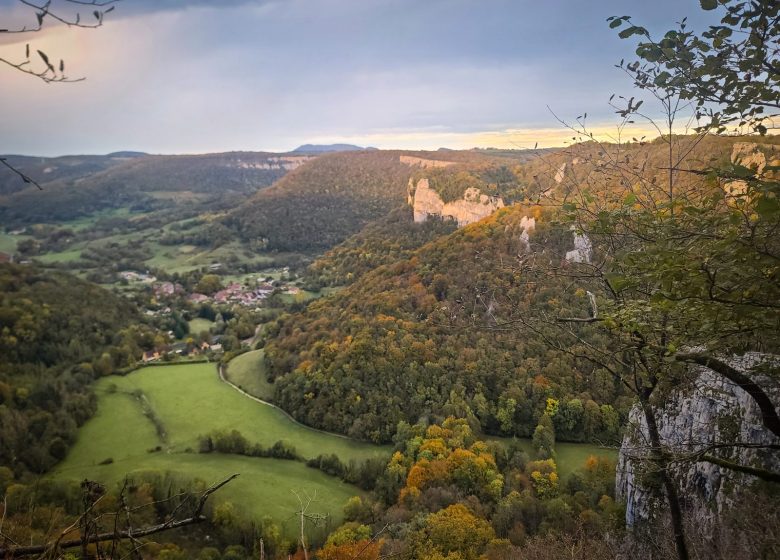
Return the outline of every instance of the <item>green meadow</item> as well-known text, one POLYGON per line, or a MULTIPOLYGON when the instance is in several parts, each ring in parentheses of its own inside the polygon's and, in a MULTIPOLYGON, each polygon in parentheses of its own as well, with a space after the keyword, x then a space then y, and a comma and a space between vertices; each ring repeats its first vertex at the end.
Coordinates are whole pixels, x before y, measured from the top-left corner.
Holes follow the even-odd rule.
POLYGON ((330 515, 334 528, 343 520, 342 507, 352 496, 365 494, 362 490, 296 461, 266 458, 256 458, 233 455, 172 453, 151 453, 141 457, 118 460, 109 465, 76 467, 64 465, 56 471, 56 476, 78 480, 87 478, 109 484, 119 484, 125 477, 150 471, 178 473, 189 479, 199 479, 210 485, 237 473, 241 475, 215 494, 216 503, 230 501, 244 517, 256 520, 269 517, 281 525, 288 536, 294 536, 296 528, 293 516, 298 507, 298 502, 293 492, 304 493, 316 497, 311 510, 330 515))
POLYGON ((189 331, 190 335, 196 335, 202 332, 208 332, 215 324, 214 322, 207 319, 201 318, 196 318, 188 321, 189 331))
POLYGON ((231 360, 226 370, 226 376, 229 381, 248 393, 266 401, 273 401, 274 386, 266 380, 264 358, 264 350, 260 349, 244 353, 231 360))
POLYGON ((152 235, 147 242, 147 246, 152 256, 144 262, 151 268, 158 268, 163 269, 170 273, 177 272, 185 272, 215 263, 224 262, 235 259, 243 263, 258 263, 263 264, 272 262, 272 257, 260 254, 251 254, 247 255, 245 250, 240 243, 236 242, 227 243, 218 247, 205 249, 190 245, 173 246, 159 244, 152 235))
POLYGON ((319 511, 330 514, 336 522, 341 518, 341 508, 349 497, 362 493, 359 489, 296 461, 228 455, 197 453, 198 437, 216 430, 238 430, 251 441, 268 447, 280 439, 292 444, 303 457, 308 458, 324 453, 336 453, 343 461, 388 455, 390 449, 319 432, 295 423, 279 410, 253 401, 219 380, 214 363, 196 363, 142 368, 123 377, 112 376, 101 379, 94 387, 99 397, 97 414, 80 429, 76 443, 66 458, 55 470, 55 476, 77 480, 88 478, 107 483, 118 483, 125 475, 150 470, 176 472, 212 483, 235 473, 242 475, 220 492, 221 499, 229 500, 248 515, 255 517, 269 516, 281 523, 290 517, 297 503, 293 490, 316 494, 319 511), (143 411, 152 410, 153 421, 143 411), (142 393, 145 405, 138 399, 142 393), (112 462, 102 465, 109 458, 112 462))
MULTIPOLYGON (((343 505, 351 496, 363 493, 359 489, 296 461, 217 454, 197 454, 198 437, 219 430, 237 430, 254 443, 269 446, 279 440, 289 442, 305 458, 334 453, 343 461, 389 455, 390 449, 320 432, 295 423, 280 410, 253 401, 219 380, 215 363, 197 363, 144 367, 127 375, 101 378, 94 386, 99 398, 97 414, 80 429, 76 443, 66 458, 55 470, 54 476, 76 480, 87 478, 117 485, 126 475, 145 471, 174 472, 212 484, 237 472, 241 476, 219 492, 219 500, 229 500, 246 515, 253 518, 268 516, 280 523, 292 534, 291 516, 297 504, 293 490, 315 495, 319 512, 331 514, 334 524, 339 522, 343 505)), ((228 365, 228 378, 251 394, 267 399, 273 388, 262 375, 263 350, 241 354, 228 365)), ((564 477, 581 466, 590 454, 615 457, 616 451, 585 444, 557 443, 556 449, 559 472, 564 477)), ((530 440, 520 440, 520 445, 531 451, 530 440)), ((509 442, 507 438, 488 438, 496 441, 509 442)))
MULTIPOLYGON (((326 434, 293 422, 281 410, 252 401, 218 379, 215 363, 196 363, 146 367, 124 376, 110 376, 102 379, 94 386, 102 404, 110 401, 112 405, 106 407, 107 421, 100 428, 115 424, 104 437, 111 439, 117 430, 124 432, 126 423, 118 410, 127 410, 113 405, 120 398, 135 404, 134 391, 141 390, 168 435, 164 446, 168 452, 180 452, 197 448, 198 437, 217 430, 238 430, 252 442, 271 447, 279 439, 291 443, 304 458, 311 458, 323 453, 334 453, 343 460, 360 459, 389 453, 389 448, 365 443, 334 435, 326 434)), ((89 461, 99 461, 107 457, 105 448, 95 449, 91 443, 82 448, 80 439, 72 455, 80 456, 82 464, 89 461)))
POLYGON ((0 252, 3 252, 11 254, 15 252, 18 243, 23 240, 31 238, 30 236, 24 235, 14 235, 7 233, 0 233, 0 252))

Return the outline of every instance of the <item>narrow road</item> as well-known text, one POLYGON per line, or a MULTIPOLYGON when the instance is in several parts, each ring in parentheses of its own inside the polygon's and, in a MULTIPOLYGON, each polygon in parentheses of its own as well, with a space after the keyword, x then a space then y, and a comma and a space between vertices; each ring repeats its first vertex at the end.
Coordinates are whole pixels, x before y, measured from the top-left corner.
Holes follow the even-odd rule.
POLYGON ((218 364, 218 375, 220 380, 233 389, 248 398, 263 405, 269 406, 279 411, 287 417, 292 422, 306 429, 327 435, 336 437, 360 443, 365 443, 345 435, 318 429, 304 424, 298 421, 286 411, 276 405, 248 393, 227 379, 224 368, 224 364, 218 364))

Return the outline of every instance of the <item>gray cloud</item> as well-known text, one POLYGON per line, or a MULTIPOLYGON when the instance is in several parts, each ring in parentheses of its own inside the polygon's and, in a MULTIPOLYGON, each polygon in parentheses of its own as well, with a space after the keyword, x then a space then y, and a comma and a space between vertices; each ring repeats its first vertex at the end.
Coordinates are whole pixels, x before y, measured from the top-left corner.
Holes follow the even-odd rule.
POLYGON ((596 120, 611 117, 605 100, 612 92, 629 92, 631 84, 611 65, 632 53, 631 42, 618 40, 604 20, 609 15, 629 13, 653 29, 664 30, 685 15, 699 12, 697 0, 662 0, 652 3, 609 0, 550 2, 522 0, 284 0, 261 2, 233 2, 125 0, 116 14, 125 13, 99 30, 61 37, 77 37, 68 61, 90 78, 82 85, 48 87, 14 78, 8 87, 0 88, 0 110, 5 113, 0 152, 56 153, 71 152, 104 152, 128 148, 160 152, 209 151, 227 149, 289 148, 310 138, 402 134, 406 131, 475 132, 511 128, 556 126, 545 105, 569 117, 586 111, 596 120))

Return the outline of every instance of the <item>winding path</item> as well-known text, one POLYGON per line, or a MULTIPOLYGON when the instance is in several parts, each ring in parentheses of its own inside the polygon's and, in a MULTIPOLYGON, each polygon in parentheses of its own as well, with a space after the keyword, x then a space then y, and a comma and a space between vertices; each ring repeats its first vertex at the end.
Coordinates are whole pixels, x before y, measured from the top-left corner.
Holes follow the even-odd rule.
POLYGON ((221 363, 217 367, 218 372, 218 376, 221 381, 236 391, 248 398, 263 405, 269 406, 279 411, 293 423, 306 429, 327 435, 336 437, 359 443, 367 443, 350 437, 345 435, 331 432, 315 428, 302 423, 297 420, 285 410, 274 404, 259 398, 245 391, 230 381, 225 374, 225 365, 221 363))

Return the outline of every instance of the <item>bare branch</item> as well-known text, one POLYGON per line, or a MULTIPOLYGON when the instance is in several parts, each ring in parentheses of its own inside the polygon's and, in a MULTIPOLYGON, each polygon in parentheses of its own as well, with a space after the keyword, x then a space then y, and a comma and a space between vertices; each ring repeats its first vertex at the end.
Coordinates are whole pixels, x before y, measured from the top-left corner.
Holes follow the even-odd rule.
POLYGON ((60 540, 63 536, 72 531, 76 524, 80 523, 99 500, 95 501, 75 523, 61 533, 60 539, 51 544, 23 546, 13 546, 0 549, 0 557, 22 557, 45 553, 52 550, 72 548, 95 543, 113 541, 117 539, 129 539, 135 542, 142 537, 165 531, 199 523, 208 520, 203 514, 203 510, 208 499, 212 494, 239 476, 238 474, 234 474, 221 482, 210 487, 201 495, 194 513, 191 517, 180 519, 170 519, 162 523, 134 530, 128 524, 128 529, 119 531, 115 529, 109 532, 99 533, 65 541, 60 540))
POLYGON ((9 163, 8 163, 6 158, 0 157, 0 163, 4 166, 9 169, 20 177, 24 183, 35 185, 39 190, 43 190, 40 184, 22 172, 17 169, 9 163))

